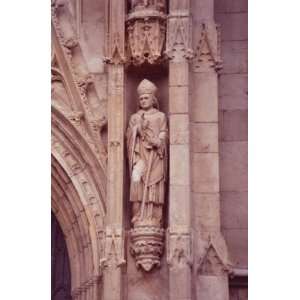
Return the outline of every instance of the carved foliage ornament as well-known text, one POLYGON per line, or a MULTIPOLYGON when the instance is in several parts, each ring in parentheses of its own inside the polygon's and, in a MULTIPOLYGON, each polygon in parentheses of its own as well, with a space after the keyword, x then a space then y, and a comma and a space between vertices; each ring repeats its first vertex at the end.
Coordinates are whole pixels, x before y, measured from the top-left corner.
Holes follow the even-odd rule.
POLYGON ((126 26, 128 45, 127 54, 129 58, 129 61, 136 65, 140 65, 146 62, 152 64, 159 63, 162 58, 163 48, 165 44, 166 26, 166 0, 130 0, 130 11, 127 17, 126 26))

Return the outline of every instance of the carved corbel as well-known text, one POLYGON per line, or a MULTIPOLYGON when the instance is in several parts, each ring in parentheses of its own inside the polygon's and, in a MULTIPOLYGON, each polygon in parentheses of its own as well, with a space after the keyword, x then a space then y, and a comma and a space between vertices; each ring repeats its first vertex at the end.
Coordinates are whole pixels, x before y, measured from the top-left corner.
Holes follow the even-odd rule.
POLYGON ((124 255, 125 240, 124 239, 124 233, 122 229, 118 229, 111 227, 110 227, 106 229, 105 240, 105 250, 104 257, 100 259, 100 268, 102 269, 108 267, 113 268, 111 267, 118 268, 122 266, 127 263, 126 262, 124 255))
POLYGON ((126 26, 128 46, 127 53, 130 62, 135 65, 140 65, 146 62, 150 64, 156 64, 161 62, 163 58, 163 49, 165 44, 166 26, 166 0, 142 1, 132 0, 130 3, 130 10, 126 20, 126 26))
POLYGON ((195 55, 193 61, 193 68, 194 72, 202 72, 212 68, 216 71, 219 71, 222 67, 221 53, 220 26, 214 23, 202 23, 198 29, 197 36, 197 41, 195 49, 195 55))

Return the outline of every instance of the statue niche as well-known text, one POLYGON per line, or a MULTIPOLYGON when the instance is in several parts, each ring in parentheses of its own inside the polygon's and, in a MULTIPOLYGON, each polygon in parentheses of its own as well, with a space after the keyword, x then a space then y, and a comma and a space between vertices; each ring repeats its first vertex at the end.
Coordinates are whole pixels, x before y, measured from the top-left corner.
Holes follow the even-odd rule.
POLYGON ((132 220, 133 228, 131 231, 131 241, 132 239, 131 252, 136 260, 136 265, 143 267, 144 270, 149 271, 156 265, 159 266, 163 248, 164 231, 162 225, 163 210, 165 199, 165 191, 167 167, 167 137, 168 133, 166 117, 164 113, 158 110, 158 102, 155 95, 157 89, 154 84, 145 79, 139 85, 137 90, 139 97, 139 110, 131 116, 127 132, 127 143, 130 172, 130 200, 132 204, 132 220))

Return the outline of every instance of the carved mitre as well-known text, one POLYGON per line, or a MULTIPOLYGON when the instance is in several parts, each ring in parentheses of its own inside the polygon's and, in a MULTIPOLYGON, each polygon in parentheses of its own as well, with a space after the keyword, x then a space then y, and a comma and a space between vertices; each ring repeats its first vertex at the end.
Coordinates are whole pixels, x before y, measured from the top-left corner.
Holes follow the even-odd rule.
POLYGON ((165 43, 166 25, 166 0, 130 0, 130 11, 127 17, 126 24, 128 46, 127 53, 130 61, 135 65, 140 65, 146 62, 153 64, 160 63, 162 56, 162 51, 165 43))
POLYGON ((139 96, 145 94, 150 94, 155 95, 156 91, 157 91, 157 87, 150 81, 146 79, 143 79, 137 88, 137 92, 139 96))

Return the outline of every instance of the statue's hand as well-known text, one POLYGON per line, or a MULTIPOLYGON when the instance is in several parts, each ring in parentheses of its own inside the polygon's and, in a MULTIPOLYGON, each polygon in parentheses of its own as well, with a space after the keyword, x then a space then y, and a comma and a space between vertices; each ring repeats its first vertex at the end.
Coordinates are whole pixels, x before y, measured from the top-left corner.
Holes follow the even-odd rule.
POLYGON ((152 138, 149 142, 151 146, 158 148, 161 146, 162 142, 159 138, 155 137, 156 138, 152 138))

